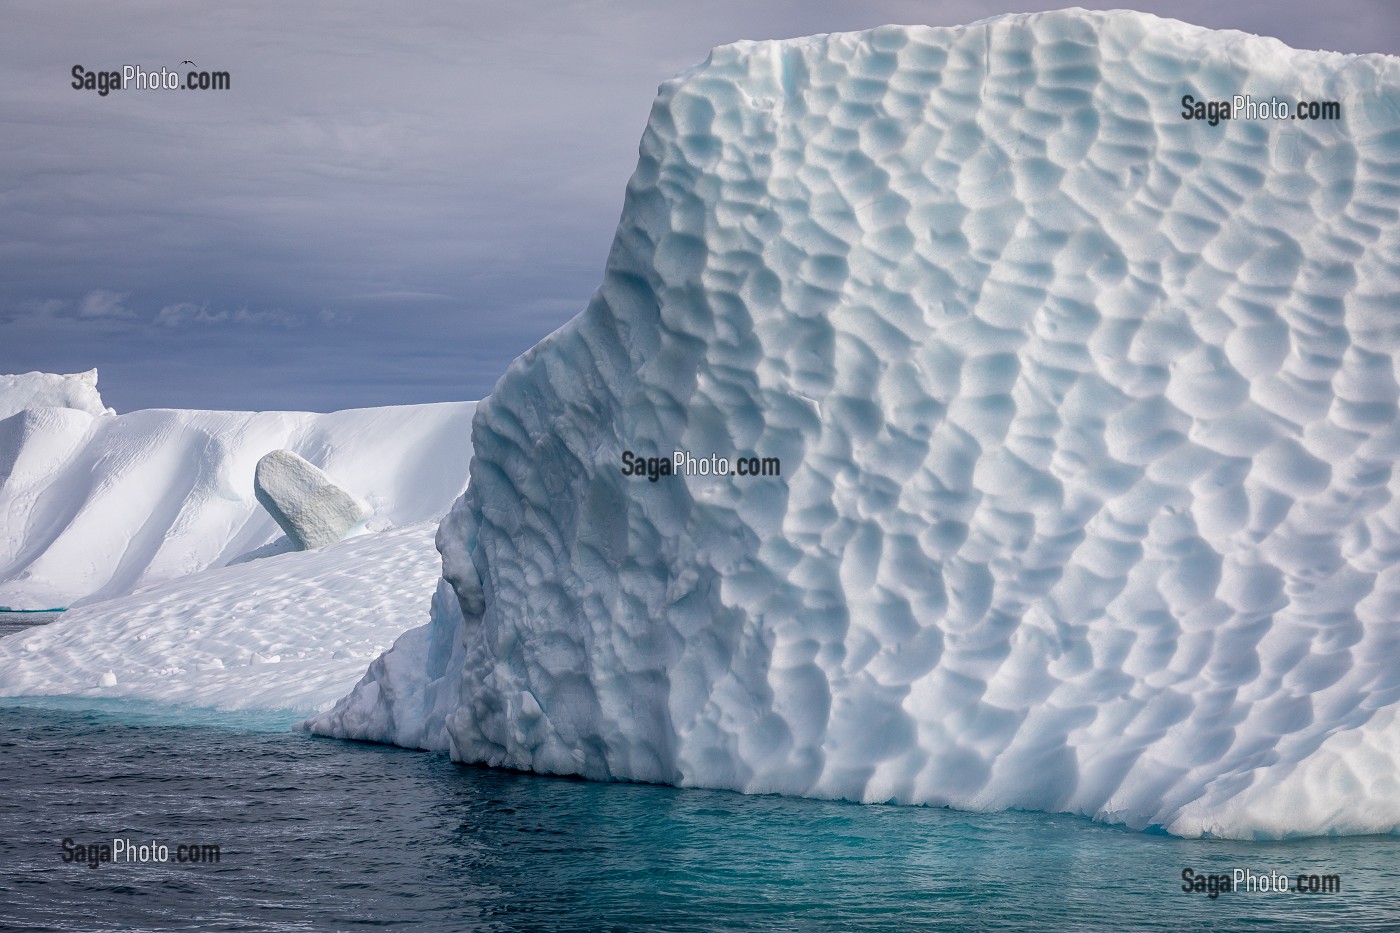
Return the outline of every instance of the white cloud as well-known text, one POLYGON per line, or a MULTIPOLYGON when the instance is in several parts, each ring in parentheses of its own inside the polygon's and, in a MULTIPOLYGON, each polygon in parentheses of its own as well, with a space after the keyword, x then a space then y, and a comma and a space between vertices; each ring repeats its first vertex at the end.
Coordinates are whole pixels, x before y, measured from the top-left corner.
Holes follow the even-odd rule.
POLYGON ((5 309, 8 313, 4 316, 9 319, 28 318, 53 318, 63 313, 72 307, 71 300, 56 298, 31 298, 18 301, 5 309))
POLYGON ((133 312, 126 307, 125 302, 128 295, 105 289, 94 289, 86 294, 78 305, 78 316, 85 318, 128 318, 134 316, 133 312))
POLYGON ((153 320, 154 325, 170 328, 193 324, 217 324, 264 325, 282 327, 296 327, 304 323, 304 315, 279 309, 255 311, 246 308, 211 310, 208 304, 197 304, 193 302, 177 302, 162 307, 153 320))

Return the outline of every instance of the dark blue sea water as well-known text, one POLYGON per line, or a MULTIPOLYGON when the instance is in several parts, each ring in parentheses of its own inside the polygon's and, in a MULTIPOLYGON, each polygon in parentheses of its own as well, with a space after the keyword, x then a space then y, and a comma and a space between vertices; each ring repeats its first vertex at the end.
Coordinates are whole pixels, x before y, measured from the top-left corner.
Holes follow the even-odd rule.
POLYGON ((59 618, 62 610, 27 612, 16 612, 0 610, 0 637, 11 634, 36 625, 45 624, 59 618))
POLYGON ((0 708, 0 930, 324 930, 369 928, 441 930, 953 930, 1400 930, 1400 839, 1385 837, 1324 839, 1271 844, 1181 840, 1098 825, 1082 819, 1031 813, 971 814, 935 809, 860 805, 638 785, 590 783, 457 766, 438 756, 289 733, 286 718, 222 716, 150 706, 48 700, 41 706, 10 702, 0 708), (1180 888, 1185 867, 1218 873, 1240 868, 1340 875, 1341 894, 1186 894, 1180 888), (83 845, 121 839, 168 846, 169 863, 64 863, 63 838, 83 845), (218 864, 179 864, 172 860, 179 843, 219 846, 218 864))

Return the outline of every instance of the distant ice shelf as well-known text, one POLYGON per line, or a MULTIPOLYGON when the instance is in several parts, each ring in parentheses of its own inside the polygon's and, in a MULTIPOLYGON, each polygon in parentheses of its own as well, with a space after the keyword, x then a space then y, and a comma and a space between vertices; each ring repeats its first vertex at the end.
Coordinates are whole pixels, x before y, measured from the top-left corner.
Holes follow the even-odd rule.
POLYGON ((659 90, 601 286, 585 312, 516 361, 476 412, 471 487, 438 532, 450 595, 312 729, 330 734, 449 750, 456 759, 544 772, 869 801, 1062 811, 1195 837, 1394 832, 1400 827, 1400 475, 1400 314, 1400 60, 1292 50, 1273 40, 1130 13, 1073 10, 995 18, 966 28, 903 28, 726 46, 659 90), (1229 98, 1339 101, 1341 121, 1183 120, 1181 97, 1229 98), (619 467, 623 453, 777 457, 781 475, 626 477, 619 467))
POLYGON ((101 406, 96 371, 72 377, 37 373, 0 377, 0 432, 0 603, 21 610, 85 604, 130 593, 142 587, 286 549, 291 545, 254 497, 254 465, 268 452, 285 448, 332 474, 373 511, 366 529, 376 531, 439 519, 465 487, 471 451, 470 426, 475 401, 352 410, 328 413, 149 410, 117 415, 101 406))

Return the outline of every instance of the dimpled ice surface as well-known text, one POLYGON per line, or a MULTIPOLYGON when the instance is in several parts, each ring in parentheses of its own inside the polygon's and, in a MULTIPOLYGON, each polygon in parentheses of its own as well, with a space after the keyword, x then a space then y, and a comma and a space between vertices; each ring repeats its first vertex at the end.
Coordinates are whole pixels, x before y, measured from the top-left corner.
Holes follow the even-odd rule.
POLYGON ((453 598, 436 599, 432 624, 408 634, 314 730, 449 750, 460 760, 580 776, 870 801, 1063 811, 1195 837, 1394 832, 1400 824, 1400 527, 1396 357, 1400 333, 1400 60, 1291 50, 1277 41, 1134 14, 1068 11, 1001 18, 962 28, 904 28, 727 46, 659 89, 602 284, 586 311, 514 363, 476 413, 471 487, 438 531, 453 598), (1184 97, 1340 101, 1341 120, 1195 121, 1181 116, 1184 97), (778 459, 779 476, 624 476, 622 453, 665 458, 673 453, 778 459))

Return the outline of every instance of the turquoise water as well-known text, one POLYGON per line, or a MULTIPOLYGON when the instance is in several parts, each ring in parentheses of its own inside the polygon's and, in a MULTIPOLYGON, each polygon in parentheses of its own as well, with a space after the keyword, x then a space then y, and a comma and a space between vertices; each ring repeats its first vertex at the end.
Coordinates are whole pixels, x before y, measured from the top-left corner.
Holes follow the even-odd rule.
POLYGON ((64 610, 53 610, 17 612, 9 610, 0 610, 0 637, 40 624, 46 624, 57 619, 64 610))
POLYGON ((936 809, 872 806, 639 785, 598 784, 455 766, 444 757, 267 730, 282 720, 247 717, 238 726, 178 725, 142 707, 52 708, 10 703, 0 715, 0 928, 46 930, 190 929, 211 930, 313 930, 376 927, 442 930, 1229 930, 1396 930, 1400 911, 1400 840, 1388 837, 1322 839, 1270 844, 1182 840, 1102 826, 1077 818, 1028 813, 970 814, 936 809), (1182 867, 1225 873, 1234 867, 1341 875, 1341 894, 1186 894, 1180 890, 1182 867), (64 864, 62 838, 84 844, 120 838, 220 846, 218 864, 64 864))

